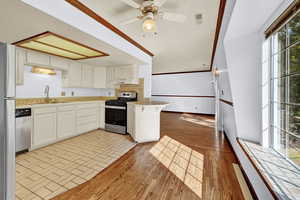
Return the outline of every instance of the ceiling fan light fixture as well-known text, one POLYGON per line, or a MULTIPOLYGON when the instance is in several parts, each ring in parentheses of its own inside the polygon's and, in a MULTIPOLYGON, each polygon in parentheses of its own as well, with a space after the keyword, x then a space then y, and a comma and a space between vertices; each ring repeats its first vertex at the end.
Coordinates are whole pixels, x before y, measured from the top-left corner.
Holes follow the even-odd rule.
POLYGON ((152 19, 145 19, 143 23, 143 28, 144 32, 155 32, 156 30, 156 22, 152 19))

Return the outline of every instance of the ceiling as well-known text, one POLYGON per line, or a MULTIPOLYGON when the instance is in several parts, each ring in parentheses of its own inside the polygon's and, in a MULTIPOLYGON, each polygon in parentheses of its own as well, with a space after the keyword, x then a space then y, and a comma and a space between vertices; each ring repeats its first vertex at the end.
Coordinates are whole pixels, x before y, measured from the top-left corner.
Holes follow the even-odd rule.
POLYGON ((237 1, 233 10, 230 23, 226 35, 226 40, 236 39, 237 38, 260 31, 264 24, 268 19, 270 17, 270 13, 272 13, 286 0, 263 0, 265 1, 257 0, 250 1, 237 1), (255 9, 255 15, 252 14, 255 9))
MULTIPOLYGON (((120 0, 81 0, 79 1, 115 26, 128 35, 147 49, 154 53, 153 68, 153 73, 166 72, 191 71, 208 69, 211 61, 214 40, 220 0, 168 0, 161 9, 166 11, 184 14, 187 16, 186 22, 182 24, 168 21, 158 21, 158 36, 150 37, 142 37, 142 22, 138 22, 123 26, 118 25, 123 21, 135 17, 139 14, 137 10, 132 8, 125 4, 120 0), (195 15, 201 13, 203 16, 203 20, 202 24, 196 24, 195 15)), ((138 3, 142 3, 142 0, 134 0, 138 3)))
POLYGON ((31 7, 24 3, 19 0, 10 0, 1 2, 0 11, 0 24, 1 28, 0 35, 0 42, 13 43, 32 36, 48 31, 52 32, 81 43, 88 46, 93 48, 104 52, 110 55, 105 57, 93 58, 80 61, 82 62, 89 63, 94 65, 103 66, 111 66, 133 64, 143 64, 142 62, 126 53, 111 46, 106 43, 95 38, 90 35, 83 32, 67 24, 36 9, 31 7))

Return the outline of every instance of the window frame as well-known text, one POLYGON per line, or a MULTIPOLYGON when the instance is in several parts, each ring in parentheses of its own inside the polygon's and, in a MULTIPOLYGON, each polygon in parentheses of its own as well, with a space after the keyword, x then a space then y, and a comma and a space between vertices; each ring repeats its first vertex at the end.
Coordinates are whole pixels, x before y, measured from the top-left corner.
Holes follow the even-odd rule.
POLYGON ((290 52, 291 48, 295 46, 300 45, 300 40, 290 44, 289 23, 293 18, 300 14, 300 9, 292 15, 279 27, 271 34, 267 38, 269 44, 268 49, 269 50, 268 55, 269 68, 268 72, 269 72, 268 78, 269 84, 269 93, 268 91, 269 98, 268 102, 269 108, 269 140, 268 142, 269 146, 289 161, 295 166, 300 169, 300 165, 297 164, 289 158, 289 149, 290 143, 289 144, 290 135, 300 140, 300 136, 294 133, 290 132, 289 122, 290 118, 290 106, 300 106, 300 104, 296 103, 291 103, 289 99, 290 99, 290 77, 296 75, 300 75, 300 72, 290 73, 290 52), (285 30, 285 47, 276 51, 275 51, 275 40, 276 35, 283 27, 285 30), (281 71, 276 78, 274 75, 275 73, 275 66, 279 67, 282 61, 275 60, 279 64, 275 65, 275 61, 274 57, 276 56, 280 57, 283 52, 285 56, 285 73, 283 76, 281 71), (284 101, 278 100, 278 94, 281 97, 281 92, 280 88, 278 84, 282 78, 284 78, 285 88, 284 101), (284 134, 285 138, 285 149, 284 154, 278 150, 278 144, 281 149, 281 134, 284 134), (281 107, 283 104, 285 107, 284 122, 286 127, 282 130, 281 121, 282 110, 281 107), (273 83, 277 78, 277 86, 273 83), (274 123, 276 119, 274 118, 277 116, 277 125, 274 123), (277 105, 277 110, 275 111, 275 105, 277 105), (280 106, 280 110, 278 110, 278 106, 280 106), (277 94, 275 98, 274 93, 277 94), (280 127, 276 126, 279 124, 280 127), (276 116, 275 112, 278 114, 276 116), (275 134, 275 129, 277 130, 275 134), (277 89, 274 88, 277 87, 277 89))

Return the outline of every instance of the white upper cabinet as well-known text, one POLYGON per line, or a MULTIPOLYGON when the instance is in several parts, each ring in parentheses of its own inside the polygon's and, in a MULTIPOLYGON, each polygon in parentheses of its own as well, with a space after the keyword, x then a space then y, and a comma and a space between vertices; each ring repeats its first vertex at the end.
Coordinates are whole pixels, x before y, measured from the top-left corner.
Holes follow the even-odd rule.
POLYGON ((16 85, 22 85, 24 81, 24 65, 43 67, 54 69, 62 71, 62 83, 63 87, 70 88, 119 88, 121 84, 139 84, 139 79, 138 75, 139 69, 138 65, 129 65, 114 67, 107 67, 93 66, 75 61, 51 55, 28 50, 18 49, 16 51, 16 85))
POLYGON ((106 80, 108 89, 109 88, 115 88, 119 87, 120 84, 138 84, 139 82, 138 73, 138 69, 139 69, 137 65, 127 65, 125 66, 115 67, 111 67, 107 68, 107 80, 106 80))
MULTIPOLYGON (((84 64, 77 62, 73 61, 75 62, 70 62, 69 68, 67 72, 63 72, 63 78, 62 76, 63 82, 63 87, 67 87, 84 88, 94 88, 94 78, 95 74, 94 71, 94 67, 86 64, 84 64)), ((102 87, 103 88, 106 86, 102 87)))
POLYGON ((81 63, 75 62, 71 62, 69 68, 68 72, 66 77, 62 77, 65 79, 67 79, 67 85, 66 83, 65 87, 81 87, 82 72, 82 68, 81 63))
POLYGON ((108 67, 106 71, 106 87, 109 88, 117 88, 118 86, 117 81, 118 83, 116 73, 116 67, 108 67))
POLYGON ((69 67, 69 60, 62 58, 54 56, 50 56, 50 65, 55 69, 67 71, 69 67))
POLYGON ((24 70, 26 59, 26 52, 21 49, 16 49, 16 85, 23 85, 24 83, 24 70))
POLYGON ((104 67, 94 67, 94 88, 106 88, 106 68, 104 67))
POLYGON ((50 66, 50 56, 46 54, 45 54, 29 51, 27 53, 27 64, 31 65, 46 66, 50 66))
POLYGON ((84 64, 82 66, 82 74, 81 87, 88 88, 93 88, 94 86, 94 67, 84 64))
POLYGON ((122 66, 117 68, 117 76, 120 84, 138 84, 138 66, 136 65, 130 65, 126 66, 122 66))

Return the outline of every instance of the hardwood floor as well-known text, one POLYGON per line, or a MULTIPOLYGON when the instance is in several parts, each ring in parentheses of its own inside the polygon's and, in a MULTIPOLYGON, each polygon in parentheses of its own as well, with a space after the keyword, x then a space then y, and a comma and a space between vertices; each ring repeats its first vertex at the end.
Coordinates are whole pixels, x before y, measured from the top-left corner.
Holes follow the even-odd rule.
POLYGON ((242 200, 243 196, 231 163, 237 163, 235 156, 223 135, 215 134, 213 129, 199 124, 199 120, 204 118, 202 116, 186 114, 168 113, 161 113, 161 135, 169 137, 183 144, 204 155, 204 164, 202 188, 202 197, 197 196, 194 192, 154 157, 148 152, 156 143, 139 144, 122 157, 91 180, 53 199, 56 200, 114 200, 118 199, 127 200, 141 200, 145 199, 162 200, 225 200, 229 199, 238 200, 242 200))

